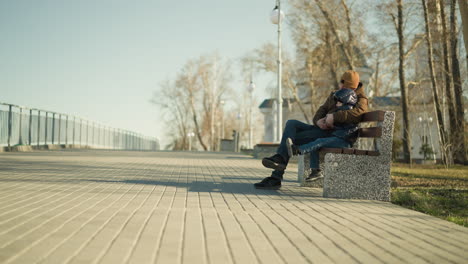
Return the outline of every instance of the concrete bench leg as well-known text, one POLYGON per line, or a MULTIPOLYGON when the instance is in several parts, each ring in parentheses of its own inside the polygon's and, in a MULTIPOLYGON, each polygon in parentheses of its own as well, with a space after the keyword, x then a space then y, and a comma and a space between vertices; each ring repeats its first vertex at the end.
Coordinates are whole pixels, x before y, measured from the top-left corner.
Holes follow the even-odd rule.
POLYGON ((390 186, 391 182, 390 169, 390 161, 381 157, 361 156, 329 153, 325 155, 325 175, 323 191, 323 196, 333 198, 361 199, 372 200, 390 201, 390 186))

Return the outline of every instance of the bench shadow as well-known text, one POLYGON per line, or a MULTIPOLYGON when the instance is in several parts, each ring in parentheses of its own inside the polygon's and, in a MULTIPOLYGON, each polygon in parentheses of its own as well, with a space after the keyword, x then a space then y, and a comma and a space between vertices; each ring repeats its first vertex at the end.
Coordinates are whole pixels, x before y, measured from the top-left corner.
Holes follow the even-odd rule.
POLYGON ((278 190, 269 190, 255 189, 252 183, 228 182, 213 182, 205 181, 183 182, 179 182, 159 180, 141 180, 143 179, 135 180, 128 179, 118 180, 99 180, 97 179, 93 180, 89 179, 84 181, 89 181, 103 183, 135 184, 153 185, 168 186, 180 188, 186 188, 190 192, 214 192, 225 193, 248 194, 262 195, 277 196, 306 196, 310 197, 310 194, 303 193, 293 193, 286 191, 286 193, 281 193, 284 191, 278 190))

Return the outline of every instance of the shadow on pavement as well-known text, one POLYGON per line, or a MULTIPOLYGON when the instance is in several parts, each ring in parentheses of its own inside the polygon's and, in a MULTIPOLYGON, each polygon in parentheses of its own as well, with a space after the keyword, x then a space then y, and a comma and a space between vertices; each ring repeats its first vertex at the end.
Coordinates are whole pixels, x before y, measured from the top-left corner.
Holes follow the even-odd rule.
POLYGON ((190 192, 214 192, 227 193, 250 194, 262 195, 279 196, 311 196, 311 194, 295 193, 289 193, 285 194, 278 190, 263 190, 255 189, 252 183, 230 182, 217 182, 201 181, 185 182, 181 182, 158 180, 87 180, 89 181, 98 182, 128 184, 138 184, 153 185, 168 186, 180 188, 186 188, 190 192))

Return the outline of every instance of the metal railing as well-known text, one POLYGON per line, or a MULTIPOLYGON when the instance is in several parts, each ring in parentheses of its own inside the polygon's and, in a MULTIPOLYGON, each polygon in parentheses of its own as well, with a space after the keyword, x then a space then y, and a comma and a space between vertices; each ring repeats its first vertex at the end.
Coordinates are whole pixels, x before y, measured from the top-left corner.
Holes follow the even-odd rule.
POLYGON ((95 122, 71 115, 31 108, 5 103, 0 103, 0 146, 5 146, 10 147, 20 145, 30 145, 34 146, 49 145, 77 145, 95 148, 126 150, 159 150, 159 143, 156 138, 147 137, 137 133, 121 129, 112 128, 95 122))

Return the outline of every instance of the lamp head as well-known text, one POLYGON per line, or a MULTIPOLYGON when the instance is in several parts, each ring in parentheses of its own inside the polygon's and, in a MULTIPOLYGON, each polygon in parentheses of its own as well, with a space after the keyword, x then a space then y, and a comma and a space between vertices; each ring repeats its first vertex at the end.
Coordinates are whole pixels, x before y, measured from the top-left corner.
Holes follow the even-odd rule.
POLYGON ((280 12, 277 5, 272 11, 270 14, 270 19, 273 24, 277 24, 282 22, 285 16, 284 12, 281 10, 280 12))

